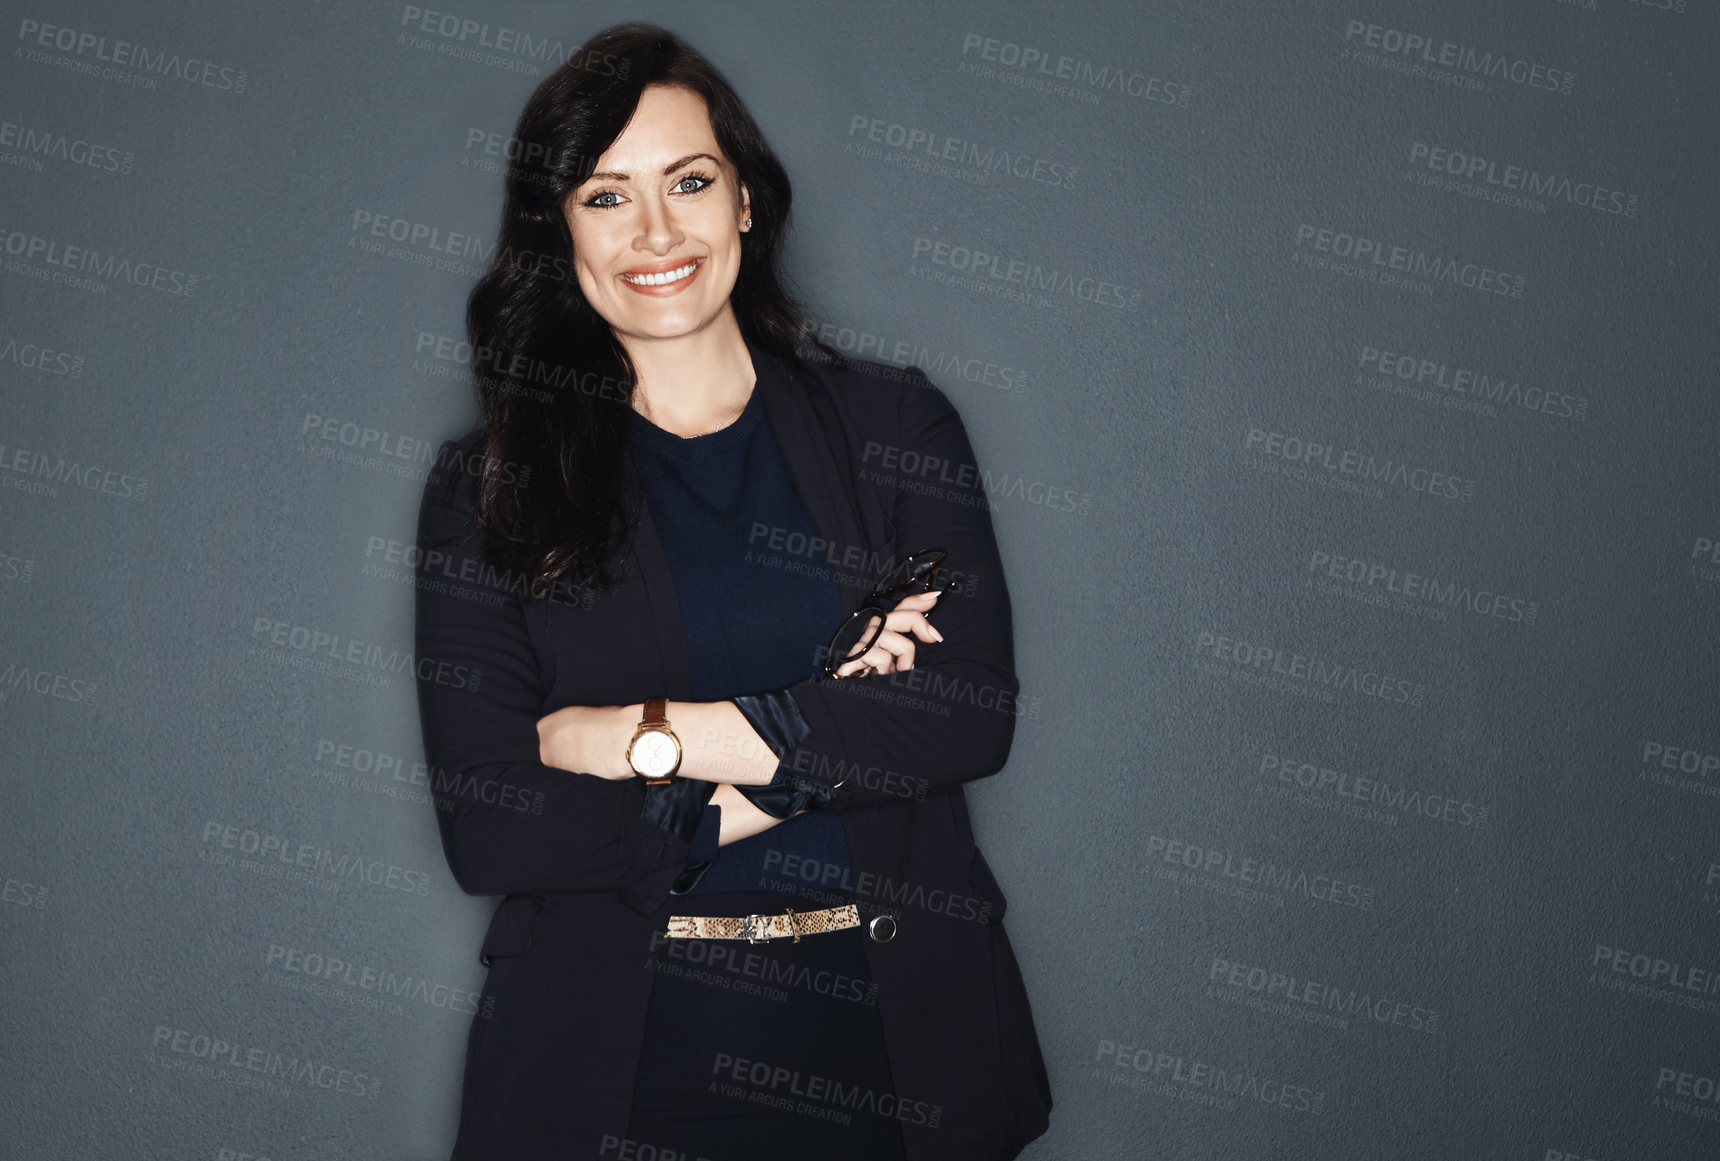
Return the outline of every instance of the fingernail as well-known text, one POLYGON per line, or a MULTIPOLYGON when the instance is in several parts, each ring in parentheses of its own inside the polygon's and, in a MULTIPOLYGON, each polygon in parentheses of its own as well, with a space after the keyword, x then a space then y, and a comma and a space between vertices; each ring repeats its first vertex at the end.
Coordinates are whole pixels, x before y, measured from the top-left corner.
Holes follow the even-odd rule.
POLYGON ((932 631, 936 640, 942 642, 944 639, 943 635, 934 627, 930 630, 932 631))

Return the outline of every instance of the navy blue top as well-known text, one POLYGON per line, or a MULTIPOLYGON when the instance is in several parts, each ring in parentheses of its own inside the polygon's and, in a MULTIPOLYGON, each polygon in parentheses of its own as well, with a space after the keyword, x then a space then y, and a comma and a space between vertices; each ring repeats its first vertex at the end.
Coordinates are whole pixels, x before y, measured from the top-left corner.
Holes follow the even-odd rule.
MULTIPOLYGON (((742 413, 731 425, 690 439, 667 432, 631 409, 632 457, 674 579, 687 646, 691 701, 718 701, 758 691, 778 690, 818 674, 818 653, 842 618, 840 592, 828 573, 820 576, 810 558, 770 549, 816 534, 765 417, 762 394, 755 386, 742 413)), ((758 834, 720 848, 716 846, 721 807, 705 806, 692 841, 689 865, 711 863, 686 894, 828 887, 846 882, 850 856, 840 817, 812 808, 758 834)))

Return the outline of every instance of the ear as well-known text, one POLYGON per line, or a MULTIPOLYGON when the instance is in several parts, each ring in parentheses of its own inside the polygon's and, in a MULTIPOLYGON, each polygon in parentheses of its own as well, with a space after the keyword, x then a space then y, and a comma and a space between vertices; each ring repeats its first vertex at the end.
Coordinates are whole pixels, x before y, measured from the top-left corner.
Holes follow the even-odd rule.
POLYGON ((740 216, 743 221, 750 215, 750 196, 744 181, 740 185, 741 199, 740 216))

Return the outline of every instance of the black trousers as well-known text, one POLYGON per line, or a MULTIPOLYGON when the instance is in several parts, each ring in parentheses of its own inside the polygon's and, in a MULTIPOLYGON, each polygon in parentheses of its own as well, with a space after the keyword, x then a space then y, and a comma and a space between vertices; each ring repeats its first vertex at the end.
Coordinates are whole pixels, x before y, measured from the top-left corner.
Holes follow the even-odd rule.
MULTIPOLYGON (((654 976, 628 1134, 640 1151, 651 1145, 661 1157, 683 1152, 686 1161, 905 1161, 890 1071, 860 927, 754 944, 741 940, 670 939, 653 948, 654 976)), ((714 915, 781 914, 786 903, 799 911, 838 905, 852 897, 824 892, 815 900, 782 892, 678 896, 675 914, 714 915)))

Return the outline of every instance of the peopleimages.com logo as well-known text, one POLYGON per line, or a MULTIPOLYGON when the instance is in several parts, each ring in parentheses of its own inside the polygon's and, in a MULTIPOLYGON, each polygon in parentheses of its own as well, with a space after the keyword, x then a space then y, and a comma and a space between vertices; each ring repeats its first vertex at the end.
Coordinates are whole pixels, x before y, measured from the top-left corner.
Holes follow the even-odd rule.
POLYGON ((168 77, 190 84, 243 94, 248 80, 248 72, 175 51, 154 49, 148 46, 79 29, 24 18, 19 21, 16 55, 33 62, 54 65, 78 74, 95 75, 153 89, 155 78, 168 77), (67 55, 52 57, 49 51, 67 55))

